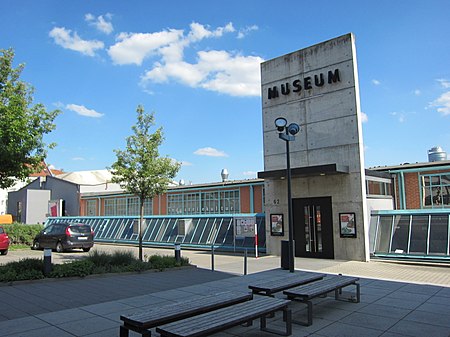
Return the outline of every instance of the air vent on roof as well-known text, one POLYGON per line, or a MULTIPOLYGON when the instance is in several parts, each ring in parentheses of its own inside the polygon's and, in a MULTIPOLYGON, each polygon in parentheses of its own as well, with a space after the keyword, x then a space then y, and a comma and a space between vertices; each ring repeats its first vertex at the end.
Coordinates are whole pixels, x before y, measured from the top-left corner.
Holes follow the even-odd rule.
POLYGON ((435 146, 428 151, 428 158, 429 162, 431 162, 442 161, 447 160, 447 153, 439 146, 435 146))

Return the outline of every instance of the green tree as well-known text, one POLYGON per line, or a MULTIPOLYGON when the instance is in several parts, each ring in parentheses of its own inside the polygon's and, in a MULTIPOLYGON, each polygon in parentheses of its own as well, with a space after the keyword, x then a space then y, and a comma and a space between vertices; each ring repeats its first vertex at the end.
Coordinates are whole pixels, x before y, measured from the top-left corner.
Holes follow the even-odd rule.
POLYGON ((42 104, 33 104, 34 87, 20 80, 20 75, 25 66, 21 63, 17 68, 13 68, 14 53, 12 49, 0 49, 0 173, 0 188, 7 188, 13 185, 17 179, 24 180, 33 172, 40 170, 48 149, 53 148, 56 144, 45 144, 42 137, 56 128, 53 122, 60 111, 56 110, 48 112, 42 104))
POLYGON ((150 133, 150 129, 154 124, 154 113, 149 114, 145 113, 144 109, 140 104, 137 108, 137 123, 132 127, 133 135, 126 138, 126 150, 114 150, 117 157, 116 162, 112 164, 111 171, 113 175, 112 182, 120 184, 123 189, 139 198, 140 202, 140 217, 138 234, 139 240, 139 258, 142 262, 142 239, 144 223, 144 201, 166 192, 170 183, 172 182, 180 167, 180 163, 174 161, 167 157, 160 157, 158 149, 164 139, 161 126, 154 133, 150 133))

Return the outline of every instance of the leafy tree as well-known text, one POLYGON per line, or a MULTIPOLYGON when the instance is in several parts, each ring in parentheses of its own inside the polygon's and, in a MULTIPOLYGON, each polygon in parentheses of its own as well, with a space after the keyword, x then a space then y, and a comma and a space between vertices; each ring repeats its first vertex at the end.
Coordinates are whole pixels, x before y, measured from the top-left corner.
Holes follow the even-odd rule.
POLYGON ((170 184, 180 168, 180 164, 167 157, 160 157, 158 149, 164 139, 161 126, 154 133, 150 133, 150 129, 154 124, 154 113, 149 114, 145 113, 144 109, 140 104, 137 108, 137 124, 132 127, 133 135, 127 137, 126 141, 127 145, 125 150, 114 150, 118 160, 112 165, 111 170, 113 175, 112 182, 117 183, 128 192, 138 197, 140 201, 140 218, 138 235, 139 237, 139 258, 142 262, 142 240, 144 220, 144 201, 166 192, 170 184))
POLYGON ((20 80, 20 75, 25 66, 21 63, 17 68, 13 68, 14 53, 12 49, 0 49, 0 165, 0 188, 7 188, 13 185, 16 179, 24 180, 32 173, 41 169, 41 165, 47 155, 47 149, 53 148, 55 144, 45 144, 42 137, 56 128, 53 122, 60 111, 56 110, 48 112, 42 104, 33 104, 34 87, 20 80))

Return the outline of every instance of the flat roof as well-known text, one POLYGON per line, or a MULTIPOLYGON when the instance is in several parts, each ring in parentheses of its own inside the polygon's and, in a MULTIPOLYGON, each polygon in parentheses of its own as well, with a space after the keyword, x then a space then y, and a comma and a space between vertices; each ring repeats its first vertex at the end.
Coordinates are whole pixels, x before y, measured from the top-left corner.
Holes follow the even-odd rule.
MULTIPOLYGON (((328 164, 312 166, 301 167, 291 168, 291 177, 297 177, 320 176, 324 175, 345 174, 349 174, 349 167, 344 165, 334 164, 328 164)), ((281 179, 286 177, 286 169, 277 170, 267 171, 258 172, 258 178, 275 179, 281 179)))
POLYGON ((385 171, 404 170, 411 169, 432 168, 438 168, 441 166, 449 166, 450 164, 450 160, 442 160, 444 161, 425 162, 417 163, 419 162, 413 163, 406 163, 397 165, 387 166, 380 166, 368 168, 371 170, 374 171, 385 171))

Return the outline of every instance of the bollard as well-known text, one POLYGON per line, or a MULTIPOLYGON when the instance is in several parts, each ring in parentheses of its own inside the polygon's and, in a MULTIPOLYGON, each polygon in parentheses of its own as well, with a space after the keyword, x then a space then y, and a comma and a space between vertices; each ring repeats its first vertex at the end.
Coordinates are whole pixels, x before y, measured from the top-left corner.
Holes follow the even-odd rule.
POLYGON ((52 250, 49 248, 45 248, 44 251, 44 269, 43 271, 45 276, 49 276, 52 270, 52 262, 51 264, 52 250))
POLYGON ((247 249, 245 249, 244 254, 244 275, 247 275, 247 249))
POLYGON ((179 244, 175 244, 175 258, 177 263, 181 263, 181 245, 179 244))
POLYGON ((212 245, 211 250, 211 270, 214 271, 214 245, 212 245))

